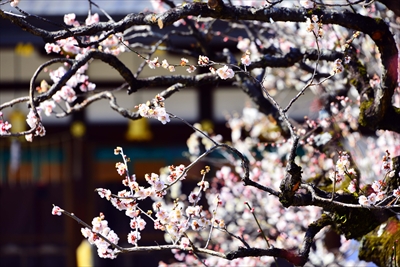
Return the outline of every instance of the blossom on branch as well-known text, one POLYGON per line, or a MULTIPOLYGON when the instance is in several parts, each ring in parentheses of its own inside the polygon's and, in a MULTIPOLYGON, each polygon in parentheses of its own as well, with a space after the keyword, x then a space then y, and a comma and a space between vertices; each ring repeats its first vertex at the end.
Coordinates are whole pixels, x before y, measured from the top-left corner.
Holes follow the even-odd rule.
POLYGON ((9 133, 9 129, 10 130, 12 126, 8 121, 4 121, 3 116, 3 114, 0 110, 0 134, 4 134, 9 133))
POLYGON ((225 66, 216 70, 216 72, 219 76, 220 78, 226 80, 224 79, 229 79, 234 77, 234 71, 231 69, 226 65, 225 66))
POLYGON ((246 66, 249 66, 251 63, 250 55, 250 51, 248 49, 245 54, 241 57, 241 63, 246 66))
POLYGON ((200 55, 198 59, 198 64, 201 66, 207 66, 209 63, 209 58, 206 56, 204 56, 200 55))
POLYGON ((68 14, 64 15, 64 23, 69 26, 79 26, 79 22, 76 21, 75 18, 76 20, 76 15, 73 13, 68 14))
POLYGON ((13 7, 17 7, 19 4, 20 0, 11 0, 10 3, 11 6, 13 7))
POLYGON ((55 215, 61 216, 63 211, 60 207, 56 206, 54 206, 52 210, 52 214, 55 215))

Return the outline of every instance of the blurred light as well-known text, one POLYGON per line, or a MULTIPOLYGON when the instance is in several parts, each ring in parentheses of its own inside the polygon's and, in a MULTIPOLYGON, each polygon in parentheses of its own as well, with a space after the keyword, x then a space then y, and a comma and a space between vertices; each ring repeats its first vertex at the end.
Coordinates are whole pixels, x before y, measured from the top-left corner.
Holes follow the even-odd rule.
POLYGON ((126 139, 130 141, 144 141, 151 140, 153 136, 153 135, 150 129, 148 121, 145 117, 141 119, 137 120, 129 120, 128 127, 128 129, 126 133, 126 139))

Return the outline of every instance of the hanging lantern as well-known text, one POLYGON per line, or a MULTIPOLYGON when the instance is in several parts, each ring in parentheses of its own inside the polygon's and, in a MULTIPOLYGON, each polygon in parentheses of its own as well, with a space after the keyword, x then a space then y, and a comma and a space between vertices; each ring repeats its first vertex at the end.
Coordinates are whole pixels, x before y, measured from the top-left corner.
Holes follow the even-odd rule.
POLYGON ((145 117, 141 119, 135 120, 130 120, 128 124, 128 129, 126 133, 126 139, 130 141, 147 141, 152 139, 153 135, 150 129, 148 121, 145 117))
POLYGON ((20 110, 16 109, 15 109, 10 113, 9 118, 9 120, 12 126, 11 131, 15 133, 18 132, 22 132, 26 130, 26 118, 24 114, 20 110))
POLYGON ((82 137, 84 136, 86 131, 86 127, 84 123, 80 121, 74 121, 71 126, 70 129, 71 134, 75 137, 78 138, 82 137))

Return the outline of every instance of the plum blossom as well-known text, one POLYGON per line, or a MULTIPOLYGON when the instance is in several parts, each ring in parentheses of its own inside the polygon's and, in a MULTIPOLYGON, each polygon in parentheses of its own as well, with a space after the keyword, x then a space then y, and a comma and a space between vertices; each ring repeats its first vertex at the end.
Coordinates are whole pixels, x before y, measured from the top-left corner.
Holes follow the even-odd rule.
POLYGON ((43 110, 44 110, 46 116, 51 116, 51 112, 52 114, 53 110, 56 106, 57 105, 53 102, 55 101, 50 100, 47 100, 45 101, 40 104, 40 108, 43 110))
POLYGON ((17 7, 19 4, 20 0, 12 0, 11 2, 10 0, 10 5, 13 7, 17 7))
POLYGON ((352 193, 356 192, 356 181, 354 178, 350 183, 348 187, 349 192, 352 193))
POLYGON ((342 64, 342 60, 341 59, 337 59, 334 61, 334 65, 333 68, 331 72, 332 75, 337 74, 343 72, 344 68, 342 64))
POLYGON ((371 193, 368 197, 368 203, 371 204, 375 204, 377 200, 377 195, 375 193, 371 193))
POLYGON ((119 175, 122 175, 120 176, 124 175, 127 169, 126 165, 124 163, 120 162, 117 162, 115 166, 119 175))
POLYGON ((237 48, 243 52, 246 52, 250 47, 251 42, 249 38, 244 38, 240 40, 239 41, 237 45, 237 48))
POLYGON ((158 61, 158 57, 157 57, 152 60, 147 60, 147 61, 149 68, 154 69, 157 67, 161 66, 160 65, 158 61))
POLYGON ((146 221, 139 216, 138 217, 131 219, 130 226, 133 230, 137 229, 142 230, 144 230, 146 225, 146 221))
POLYGON ((0 110, 0 134, 4 134, 9 133, 9 129, 10 130, 12 126, 8 121, 4 121, 3 118, 3 114, 0 110))
POLYGON ((314 8, 314 2, 310 0, 300 0, 299 2, 301 6, 307 9, 314 8))
POLYGON ((185 58, 181 58, 180 66, 181 65, 182 66, 186 66, 188 64, 189 60, 185 58))
POLYGON ((249 66, 251 63, 250 55, 250 51, 248 49, 245 54, 241 57, 241 63, 246 66, 249 66))
POLYGON ((128 243, 135 245, 137 245, 137 241, 141 239, 141 235, 140 232, 136 231, 131 231, 128 235, 128 243))
POLYGON ((182 249, 188 248, 190 245, 190 240, 188 238, 184 237, 182 237, 180 241, 180 246, 181 244, 182 249))
POLYGON ((108 239, 112 244, 118 244, 119 238, 117 234, 112 230, 108 227, 108 223, 105 219, 104 213, 100 213, 100 217, 95 217, 92 222, 93 227, 90 229, 86 227, 85 228, 81 228, 81 232, 84 237, 87 238, 89 243, 97 247, 99 257, 104 258, 108 258, 112 259, 116 258, 116 257, 119 252, 117 249, 113 249, 109 248, 110 244, 103 239, 99 234, 108 239))
POLYGON ((207 66, 209 63, 210 62, 208 57, 206 56, 204 56, 200 55, 198 59, 198 64, 201 66, 207 66))
POLYGON ((26 141, 31 142, 33 141, 33 134, 29 134, 25 135, 25 137, 26 141))
POLYGON ((233 78, 234 76, 234 71, 231 69, 226 65, 224 67, 217 69, 216 73, 218 74, 221 79, 226 79, 233 78))
POLYGON ((87 26, 90 25, 95 24, 99 22, 99 17, 98 13, 94 13, 96 14, 91 14, 86 18, 85 23, 87 26))
POLYGON ((162 65, 161 66, 166 69, 168 69, 170 65, 169 64, 167 60, 165 58, 162 62, 162 65))
POLYGON ((55 215, 61 216, 63 211, 64 210, 57 206, 54 206, 52 210, 52 214, 55 215))
POLYGON ((111 196, 111 191, 107 189, 100 188, 96 190, 102 199, 103 198, 107 198, 105 199, 110 200, 111 196))
POLYGON ((192 73, 196 70, 196 67, 194 65, 190 65, 188 69, 187 67, 187 72, 192 73))
POLYGON ((45 50, 47 54, 50 54, 52 52, 57 53, 61 52, 61 49, 59 45, 52 43, 46 43, 45 46, 45 50))
POLYGON ((200 194, 198 193, 191 192, 188 198, 189 202, 191 203, 195 203, 199 201, 200 199, 200 194))
POLYGON ((400 196, 400 187, 398 188, 393 190, 393 196, 397 198, 399 198, 400 196))
POLYGON ((55 95, 53 95, 53 100, 56 100, 54 101, 59 102, 60 99, 62 99, 70 103, 76 100, 76 94, 74 90, 69 86, 66 85, 62 87, 60 91, 57 91, 55 95))
POLYGON ((154 107, 150 107, 149 105, 145 104, 140 104, 137 106, 139 114, 143 117, 151 118, 155 118, 164 124, 168 122, 170 122, 170 118, 164 106, 164 98, 159 95, 157 95, 152 101, 154 107))
POLYGON ((64 23, 69 26, 79 26, 79 22, 76 21, 75 18, 76 20, 76 15, 73 13, 68 14, 64 15, 64 23))
POLYGON ((362 195, 359 197, 359 204, 364 205, 369 205, 369 202, 366 196, 362 195))

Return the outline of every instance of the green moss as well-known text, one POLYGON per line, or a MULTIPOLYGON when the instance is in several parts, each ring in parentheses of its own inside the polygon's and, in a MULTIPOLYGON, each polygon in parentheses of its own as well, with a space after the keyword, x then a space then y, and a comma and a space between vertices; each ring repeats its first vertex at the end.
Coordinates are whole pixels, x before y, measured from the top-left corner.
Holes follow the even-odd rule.
POLYGON ((385 223, 377 227, 372 231, 363 237, 360 248, 359 253, 359 258, 362 260, 373 262, 379 266, 400 266, 400 246, 397 241, 400 239, 400 223, 396 218, 391 218, 385 223))
POLYGON ((332 218, 335 223, 335 228, 340 234, 344 234, 347 239, 358 239, 360 238, 375 228, 378 224, 371 221, 371 212, 366 209, 345 209, 338 211, 333 214, 332 218), (364 223, 368 221, 370 223, 364 223))
POLYGON ((383 22, 383 19, 382 19, 378 17, 376 17, 375 20, 376 23, 379 24, 383 22))
POLYGON ((370 107, 371 107, 373 103, 373 99, 369 99, 371 100, 361 102, 360 107, 360 112, 358 121, 360 125, 364 126, 365 127, 369 124, 366 120, 365 114, 370 107))
POLYGON ((366 67, 362 64, 360 60, 357 60, 357 68, 358 72, 361 76, 362 77, 366 77, 368 75, 366 67))

